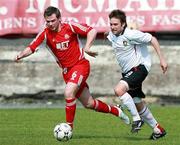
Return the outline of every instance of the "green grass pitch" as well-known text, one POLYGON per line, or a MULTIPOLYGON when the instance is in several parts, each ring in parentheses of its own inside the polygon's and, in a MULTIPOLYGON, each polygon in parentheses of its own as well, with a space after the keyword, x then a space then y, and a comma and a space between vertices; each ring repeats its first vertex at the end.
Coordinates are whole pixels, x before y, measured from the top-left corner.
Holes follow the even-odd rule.
POLYGON ((152 131, 147 125, 143 126, 141 131, 137 134, 130 134, 130 126, 126 125, 118 118, 111 115, 96 112, 82 108, 77 108, 73 134, 73 138, 67 142, 60 142, 55 139, 53 135, 53 128, 57 123, 65 121, 65 113, 64 109, 51 108, 33 109, 0 109, 0 145, 65 145, 128 145, 150 145, 154 144, 159 145, 180 145, 180 106, 160 106, 156 105, 150 107, 152 111, 158 120, 165 127, 167 132, 167 136, 157 141, 153 141, 148 139, 152 131))

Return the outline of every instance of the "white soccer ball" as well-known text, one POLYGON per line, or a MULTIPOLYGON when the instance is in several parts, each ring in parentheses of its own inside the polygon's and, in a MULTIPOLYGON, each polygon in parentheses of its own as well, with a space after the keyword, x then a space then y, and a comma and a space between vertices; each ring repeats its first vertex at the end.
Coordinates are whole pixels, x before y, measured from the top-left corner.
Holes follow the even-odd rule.
POLYGON ((72 138, 72 130, 71 126, 66 123, 61 123, 57 125, 56 125, 54 129, 54 136, 57 140, 62 141, 67 141, 72 138))

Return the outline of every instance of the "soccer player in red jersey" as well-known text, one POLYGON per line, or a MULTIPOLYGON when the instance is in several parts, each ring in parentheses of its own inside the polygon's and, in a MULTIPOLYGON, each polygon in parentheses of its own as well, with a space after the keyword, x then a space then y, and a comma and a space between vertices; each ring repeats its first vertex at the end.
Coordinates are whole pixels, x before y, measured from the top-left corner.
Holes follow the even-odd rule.
POLYGON ((120 118, 127 124, 129 124, 129 118, 123 113, 121 109, 115 106, 111 106, 106 104, 99 100, 93 98, 90 93, 86 81, 89 75, 90 71, 90 65, 88 60, 84 56, 84 52, 93 57, 94 57, 98 54, 90 50, 90 48, 96 36, 96 30, 86 24, 83 24, 71 22, 63 23, 61 20, 61 14, 59 10, 55 7, 49 6, 44 12, 44 18, 46 22, 46 26, 36 37, 26 49, 21 52, 16 56, 15 61, 17 62, 23 58, 28 56, 34 53, 39 45, 44 41, 46 41, 46 44, 49 50, 53 55, 55 57, 56 61, 63 71, 62 70, 64 80, 66 83, 64 94, 66 102, 65 111, 66 109, 66 121, 73 129, 73 123, 75 115, 76 107, 76 100, 79 99, 83 106, 87 108, 95 110, 99 112, 110 113, 120 118), (85 36, 87 37, 87 39, 84 47, 82 48, 79 40, 78 35, 85 36))

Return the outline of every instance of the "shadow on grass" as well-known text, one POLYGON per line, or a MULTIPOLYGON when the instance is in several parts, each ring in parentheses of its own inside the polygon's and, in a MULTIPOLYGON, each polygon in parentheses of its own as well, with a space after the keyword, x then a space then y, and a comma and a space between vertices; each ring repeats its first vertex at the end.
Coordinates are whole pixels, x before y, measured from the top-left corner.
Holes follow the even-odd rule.
POLYGON ((124 139, 134 141, 142 141, 149 140, 149 138, 145 137, 143 137, 139 135, 140 136, 125 136, 124 139))
POLYGON ((90 138, 94 139, 92 138, 97 139, 104 139, 102 138, 107 139, 107 138, 110 139, 119 139, 128 140, 131 141, 129 140, 134 141, 141 141, 150 140, 146 137, 142 137, 137 135, 135 136, 130 136, 132 135, 126 136, 116 136, 112 135, 114 136, 104 135, 84 135, 81 134, 73 136, 73 139, 92 139, 90 138))

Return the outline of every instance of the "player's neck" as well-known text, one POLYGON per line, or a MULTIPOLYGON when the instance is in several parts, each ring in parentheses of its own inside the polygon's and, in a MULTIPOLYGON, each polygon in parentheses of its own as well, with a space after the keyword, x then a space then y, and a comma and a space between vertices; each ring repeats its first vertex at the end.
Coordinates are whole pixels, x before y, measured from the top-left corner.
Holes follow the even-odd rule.
POLYGON ((117 34, 116 35, 115 33, 116 37, 120 36, 124 34, 125 28, 117 34))
POLYGON ((56 29, 53 30, 53 32, 60 32, 61 30, 61 24, 60 22, 56 29))
POLYGON ((60 22, 57 28, 57 32, 60 32, 61 30, 61 24, 60 22))

